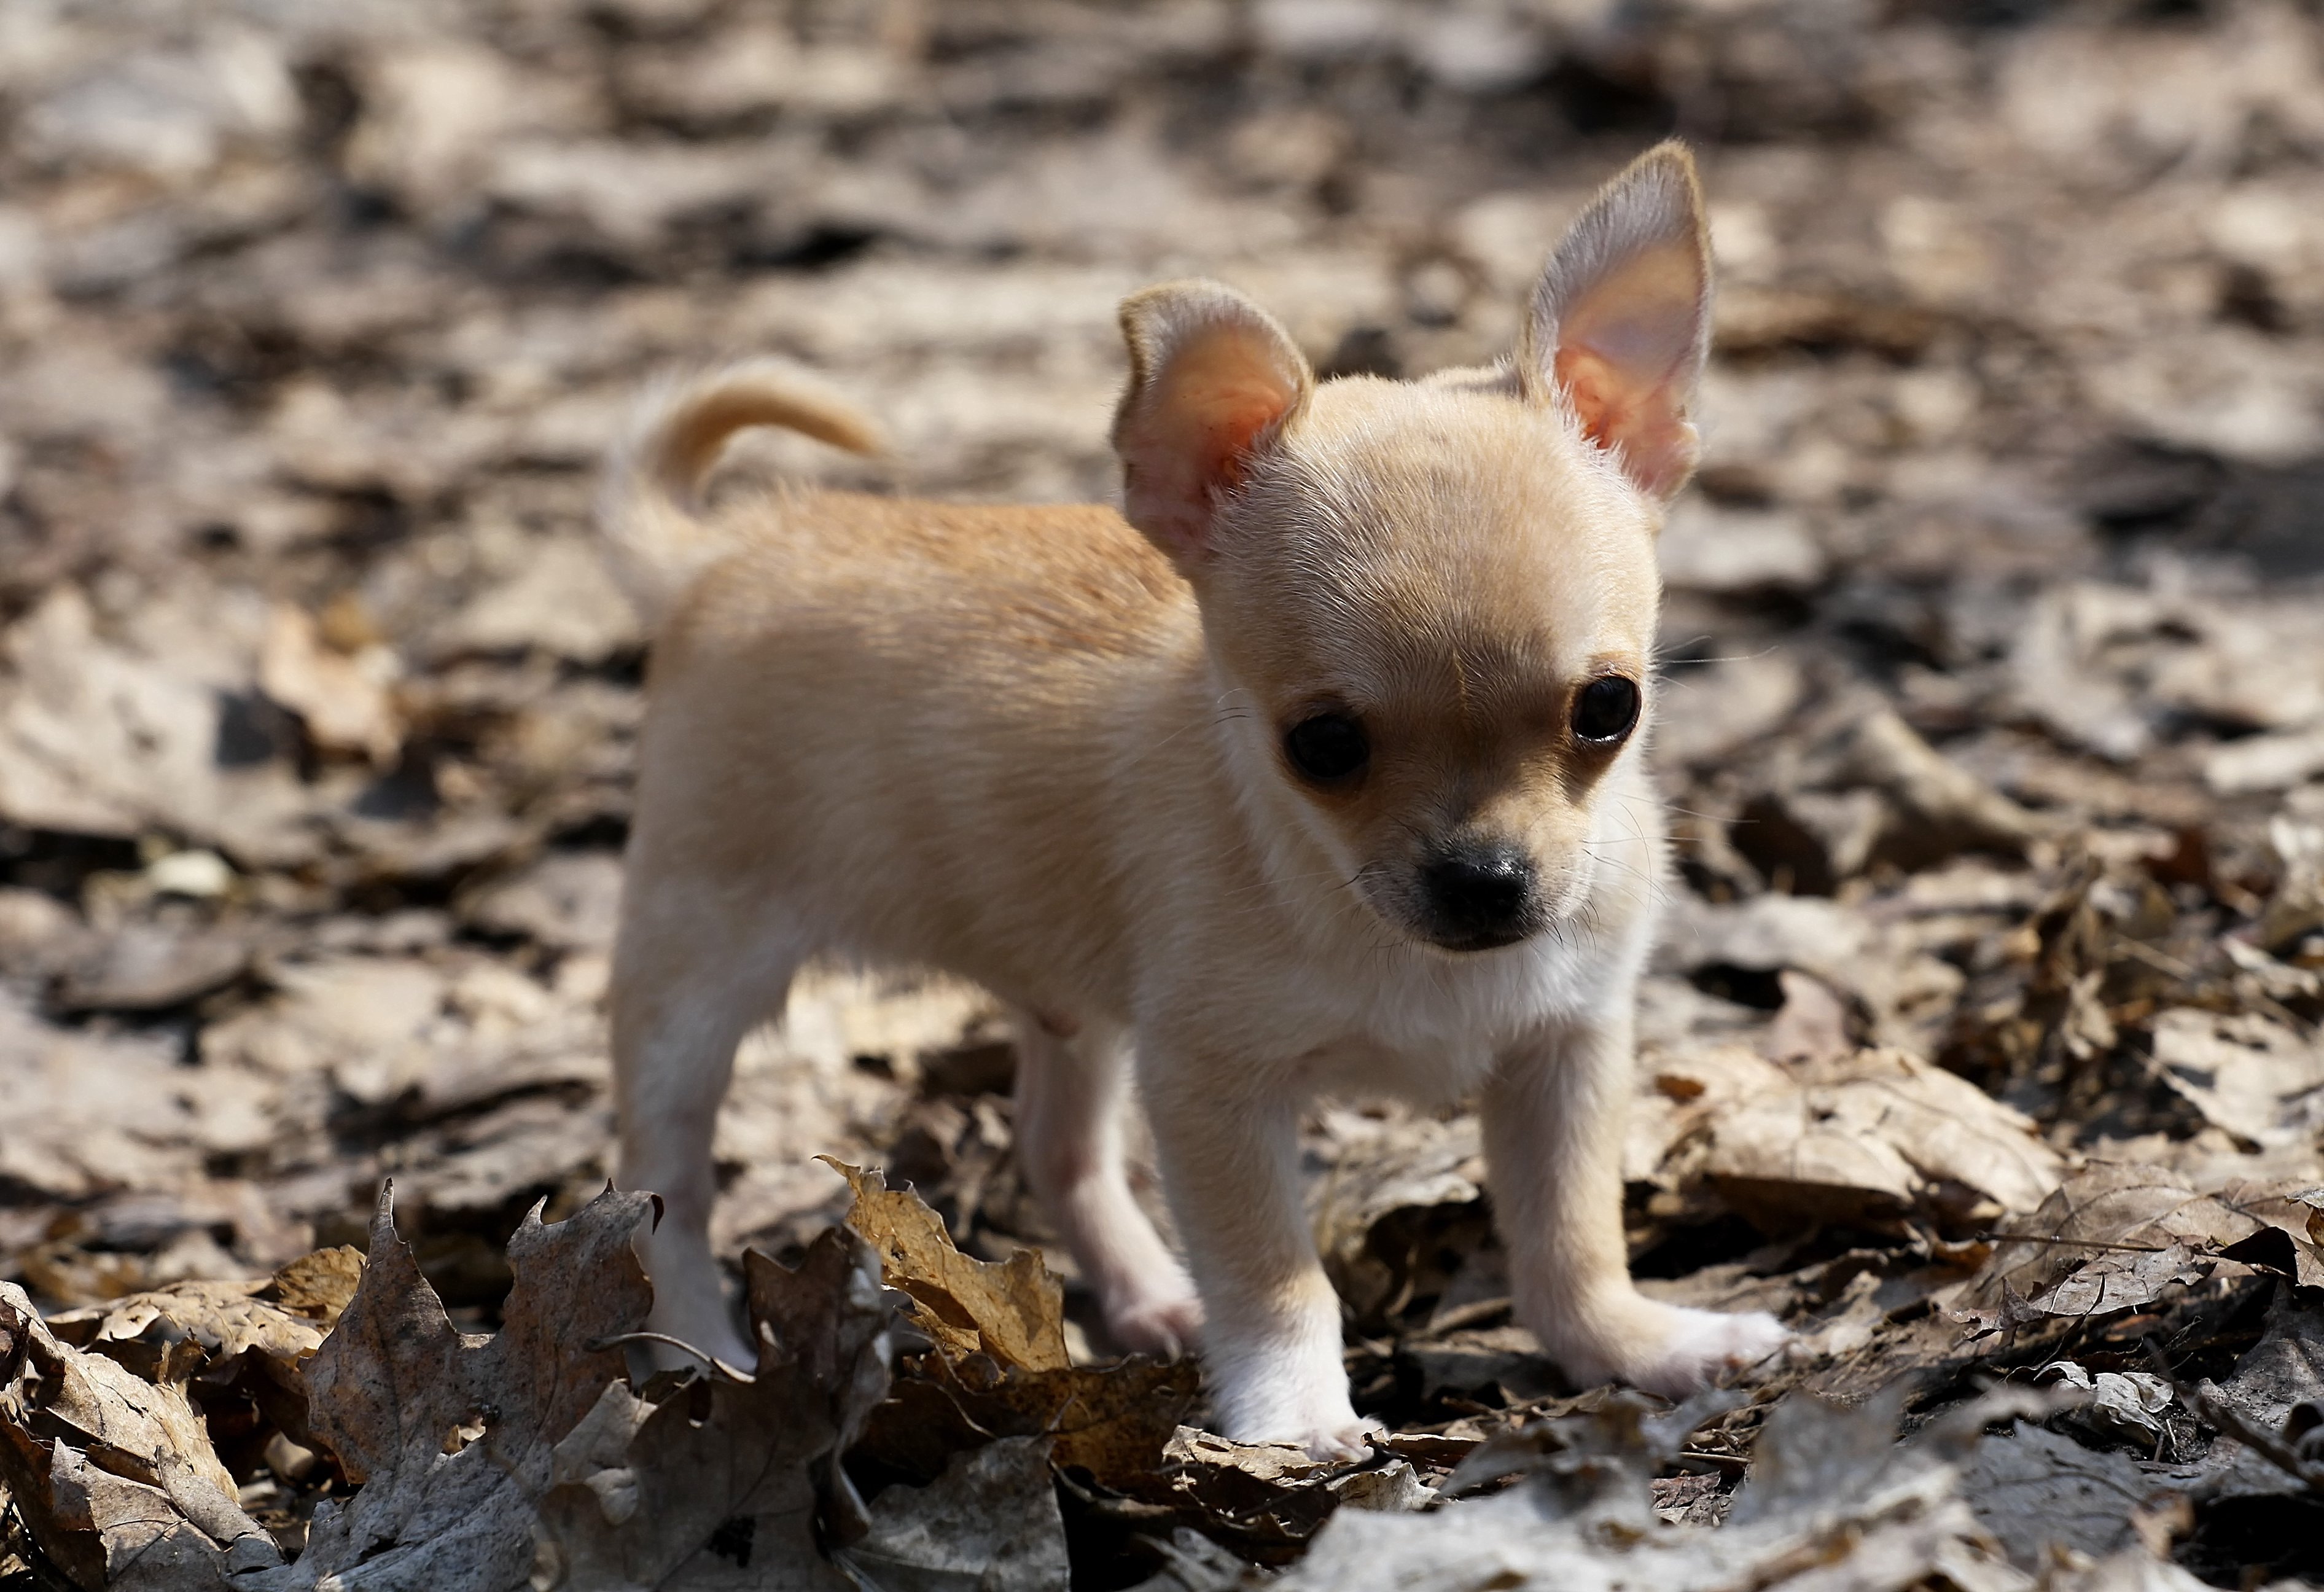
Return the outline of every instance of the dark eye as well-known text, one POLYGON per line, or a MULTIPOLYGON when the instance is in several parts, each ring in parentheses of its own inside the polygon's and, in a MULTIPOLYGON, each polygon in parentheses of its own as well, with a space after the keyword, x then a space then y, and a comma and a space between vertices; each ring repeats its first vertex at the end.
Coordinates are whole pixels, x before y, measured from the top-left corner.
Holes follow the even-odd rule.
POLYGON ((1286 732, 1284 739, 1285 752, 1296 768, 1307 778, 1317 783, 1335 782, 1352 775, 1363 768, 1369 758, 1369 741, 1361 726, 1355 719, 1338 713, 1322 713, 1300 722, 1286 732))
POLYGON ((1571 722, 1575 736, 1582 741, 1602 744, 1616 743, 1629 734, 1640 715, 1641 699, 1637 686, 1627 677, 1609 675, 1589 682, 1574 697, 1571 722))

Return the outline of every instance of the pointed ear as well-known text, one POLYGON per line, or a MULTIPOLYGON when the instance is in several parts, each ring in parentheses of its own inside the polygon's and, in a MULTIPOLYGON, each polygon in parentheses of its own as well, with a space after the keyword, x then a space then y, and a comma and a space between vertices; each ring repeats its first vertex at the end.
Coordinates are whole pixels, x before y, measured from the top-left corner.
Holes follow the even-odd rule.
POLYGON ((1648 152, 1603 189, 1572 225, 1536 285, 1528 308, 1519 351, 1519 378, 1530 397, 1568 408, 1590 439, 1614 454, 1628 478, 1649 497, 1667 501, 1692 473, 1699 448, 1697 431, 1687 417, 1709 345, 1711 272, 1707 233, 1693 160, 1685 146, 1673 140, 1648 152))
POLYGON ((1140 291, 1122 303, 1120 319, 1130 358, 1130 383, 1117 410, 1111 440, 1125 466, 1125 517, 1188 574, 1208 557, 1218 498, 1242 479, 1250 462, 1276 444, 1286 421, 1303 406, 1315 384, 1311 367, 1277 321, 1250 301, 1220 283, 1197 280, 1164 284, 1140 291))

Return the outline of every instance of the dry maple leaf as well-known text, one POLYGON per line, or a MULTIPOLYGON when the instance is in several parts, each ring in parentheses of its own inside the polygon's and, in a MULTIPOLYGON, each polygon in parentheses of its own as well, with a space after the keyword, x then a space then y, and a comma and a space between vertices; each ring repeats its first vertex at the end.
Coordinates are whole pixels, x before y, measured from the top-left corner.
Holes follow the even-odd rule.
POLYGON ((881 1288, 879 1259, 857 1235, 835 1228, 821 1235, 796 1272, 754 1252, 745 1256, 751 1313, 761 1343, 755 1373, 747 1378, 718 1373, 686 1382, 652 1404, 619 1382, 606 1387, 587 1416, 554 1450, 550 1487, 540 1505, 541 1550, 533 1584, 586 1592, 697 1592, 713 1587, 838 1589, 849 1584, 817 1551, 818 1502, 825 1505, 827 1528, 861 1537, 869 1523, 836 1459, 886 1390, 890 1307, 881 1288))
POLYGON ((562 1223, 545 1225, 536 1206, 509 1242, 513 1280, 499 1333, 485 1338, 456 1332, 393 1223, 392 1184, 383 1188, 372 1229, 369 1265, 338 1325, 309 1367, 312 1430, 361 1487, 351 1504, 318 1508, 303 1557, 264 1584, 267 1592, 312 1587, 429 1592, 521 1586, 534 1563, 534 1503, 550 1484, 552 1451, 626 1368, 619 1351, 597 1347, 640 1326, 650 1301, 630 1240, 652 1202, 648 1195, 605 1192, 562 1223))

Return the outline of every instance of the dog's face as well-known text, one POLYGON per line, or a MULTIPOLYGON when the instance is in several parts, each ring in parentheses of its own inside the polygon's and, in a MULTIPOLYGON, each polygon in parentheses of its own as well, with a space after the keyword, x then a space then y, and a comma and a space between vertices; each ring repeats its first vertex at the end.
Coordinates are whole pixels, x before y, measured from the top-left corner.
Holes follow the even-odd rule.
POLYGON ((1585 897, 1594 865, 1590 839, 1610 768, 1637 743, 1644 723, 1658 595, 1651 511, 1558 416, 1499 393, 1360 380, 1323 387, 1282 448, 1231 504, 1203 586, 1206 626, 1218 665, 1247 713, 1230 725, 1261 744, 1243 764, 1278 788, 1281 806, 1315 837, 1350 887, 1399 932, 1449 950, 1485 949, 1521 940, 1573 910, 1585 897))
POLYGON ((1275 323, 1226 290, 1200 283, 1150 290, 1124 308, 1138 372, 1117 427, 1132 520, 1173 555, 1196 588, 1214 661, 1234 693, 1227 720, 1269 807, 1312 835, 1351 889, 1397 935, 1457 953, 1523 941, 1581 909, 1600 861, 1592 838, 1649 822, 1619 811, 1609 771, 1638 750, 1651 708, 1650 661, 1660 593, 1653 544, 1663 504, 1692 469, 1695 437, 1684 412, 1702 356, 1708 272, 1691 164, 1667 145, 1634 166, 1586 211, 1545 274, 1514 369, 1451 373, 1416 385, 1359 378, 1318 386, 1275 323))

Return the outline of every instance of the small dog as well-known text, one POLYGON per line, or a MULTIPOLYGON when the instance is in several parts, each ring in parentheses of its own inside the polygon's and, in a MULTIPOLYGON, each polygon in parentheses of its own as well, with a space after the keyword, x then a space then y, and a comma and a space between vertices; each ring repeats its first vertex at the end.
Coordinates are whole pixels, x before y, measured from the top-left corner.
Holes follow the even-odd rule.
POLYGON ((705 517, 694 492, 733 431, 770 425, 870 452, 877 433, 844 406, 765 367, 742 366, 650 399, 609 475, 604 513, 618 561, 657 630, 612 1003, 624 1187, 659 1191, 667 1214, 642 1246, 659 1330, 745 1365, 709 1247, 713 1127, 739 1039, 780 1010, 794 970, 816 954, 948 971, 982 983, 1023 1015, 1016 1125, 1020 1171, 1061 1229, 1121 1344, 1165 1353, 1200 1344, 1222 1431, 1347 1456, 1363 1440, 1342 1368, 1341 1311, 1302 1215, 1296 1142, 1301 1109, 1319 1091, 1389 1093, 1429 1103, 1477 1093, 1517 1314, 1569 1376, 1681 1394, 1784 1342, 1774 1318, 1682 1310, 1641 1297, 1627 1273, 1619 1165, 1635 996, 1666 866, 1659 811, 1644 764, 1659 594, 1654 540, 1698 453, 1688 408, 1706 352, 1710 259, 1692 157, 1666 143, 1609 183, 1573 224, 1531 295, 1514 359, 1407 384, 1360 376, 1322 382, 1275 319, 1222 284, 1185 281, 1142 290, 1121 307, 1131 373, 1113 426, 1127 506, 984 507, 831 492, 770 496, 705 517), (1120 1118, 1133 1064, 1187 1265, 1160 1240, 1127 1184, 1120 1118))

